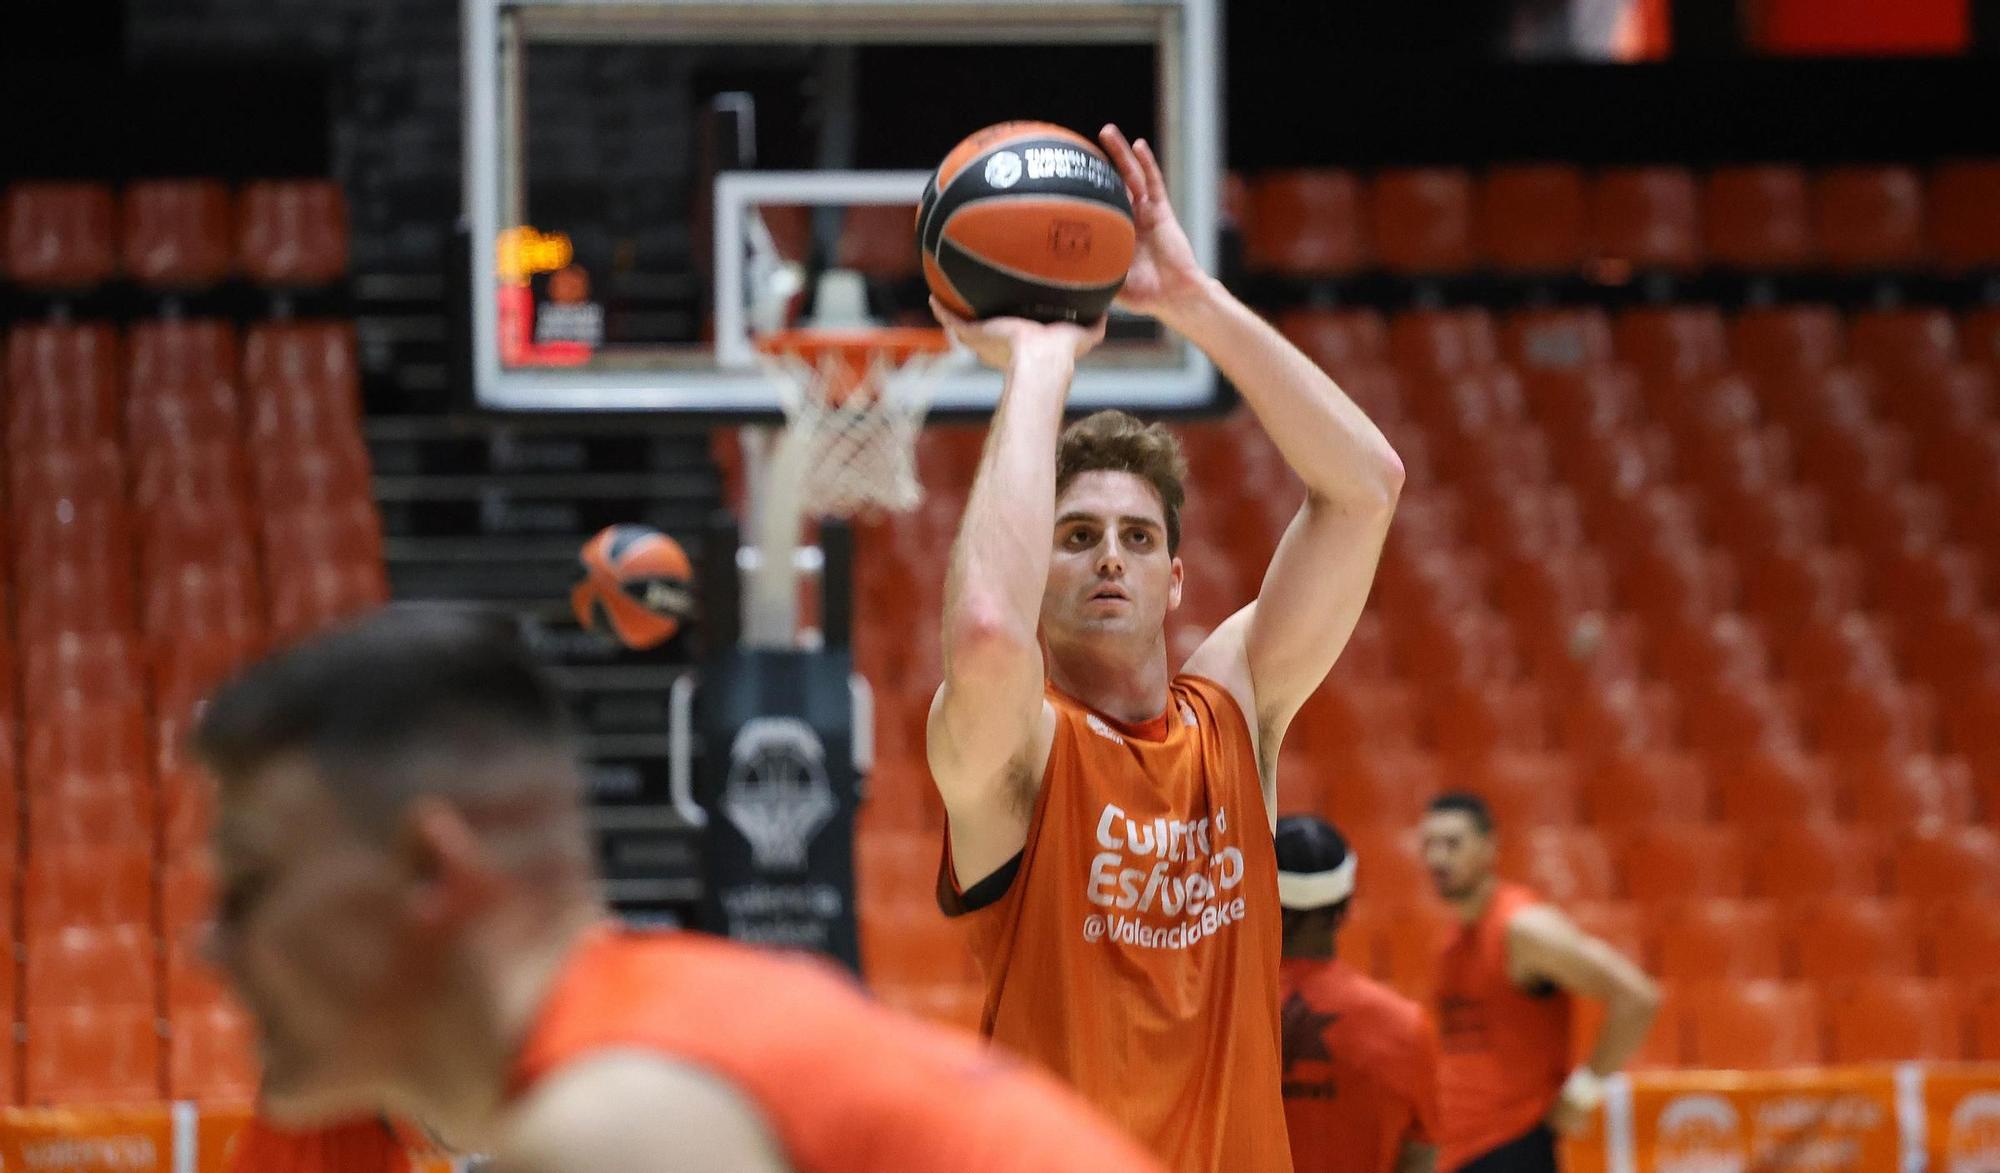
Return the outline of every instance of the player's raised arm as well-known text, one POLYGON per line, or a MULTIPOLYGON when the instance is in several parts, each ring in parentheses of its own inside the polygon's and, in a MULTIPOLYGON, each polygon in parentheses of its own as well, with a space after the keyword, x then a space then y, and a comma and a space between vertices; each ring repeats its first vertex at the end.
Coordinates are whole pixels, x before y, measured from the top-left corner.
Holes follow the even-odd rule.
POLYGON ((1336 383, 1257 315, 1201 270, 1168 202, 1163 174, 1147 143, 1129 144, 1117 128, 1107 126, 1100 137, 1132 190, 1139 253, 1120 299, 1123 304, 1157 318, 1201 348, 1238 389, 1307 491, 1306 502, 1280 541, 1254 607, 1222 625, 1186 668, 1250 690, 1266 765, 1286 724, 1331 667, 1355 626, 1371 584, 1403 478, 1402 464, 1385 437, 1336 383))
POLYGON ((1048 718, 1043 694, 1044 666, 1036 632, 1053 543, 1057 437, 1077 359, 1102 337, 1103 323, 1088 327, 1007 319, 967 323, 933 303, 947 329, 1006 378, 949 562, 942 624, 944 678, 928 722, 928 762, 949 813, 955 864, 967 881, 989 874, 1021 848, 1027 831, 1027 809, 1016 790, 1032 783, 1043 762, 1031 753, 1048 718))

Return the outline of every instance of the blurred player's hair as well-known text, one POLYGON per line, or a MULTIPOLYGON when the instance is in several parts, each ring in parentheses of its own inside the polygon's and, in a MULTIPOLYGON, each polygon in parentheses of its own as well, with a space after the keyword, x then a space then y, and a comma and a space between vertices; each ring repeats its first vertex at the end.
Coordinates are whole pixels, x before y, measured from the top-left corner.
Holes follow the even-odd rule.
POLYGON ((1427 807, 1427 812, 1432 814, 1456 812, 1466 815, 1482 835, 1491 835, 1495 825, 1491 810, 1485 800, 1476 795, 1464 792, 1448 792, 1433 799, 1427 807))

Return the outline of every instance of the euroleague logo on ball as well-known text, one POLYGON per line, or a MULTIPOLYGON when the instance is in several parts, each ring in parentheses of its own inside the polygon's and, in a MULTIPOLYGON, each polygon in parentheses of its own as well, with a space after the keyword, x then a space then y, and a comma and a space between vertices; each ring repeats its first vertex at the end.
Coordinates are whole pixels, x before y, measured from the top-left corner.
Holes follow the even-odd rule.
POLYGON ((1009 151, 1000 151, 989 158, 984 169, 984 179, 990 186, 998 188, 1009 188, 1019 181, 1023 173, 1022 161, 1016 153, 1009 151))

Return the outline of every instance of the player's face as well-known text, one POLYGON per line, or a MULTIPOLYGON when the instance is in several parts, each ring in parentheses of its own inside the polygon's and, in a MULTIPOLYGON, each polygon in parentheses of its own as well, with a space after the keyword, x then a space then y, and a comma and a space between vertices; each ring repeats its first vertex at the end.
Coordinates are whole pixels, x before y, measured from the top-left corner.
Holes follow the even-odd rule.
POLYGON ((375 1111, 399 1041, 408 1038, 416 980, 409 963, 406 903, 394 859, 354 831, 305 761, 287 758, 224 799, 217 831, 218 908, 210 949, 259 1027, 265 1095, 271 1113, 301 1124, 375 1111))
POLYGON ((1491 871, 1494 852, 1492 838, 1481 832, 1470 816, 1460 811, 1442 811, 1427 815, 1422 826, 1422 850, 1425 865, 1440 896, 1448 900, 1461 899, 1473 893, 1491 871))
POLYGON ((1054 548, 1041 614, 1042 625, 1053 641, 1123 636, 1158 637, 1167 613, 1180 603, 1182 571, 1179 559, 1168 553, 1163 503, 1149 482, 1132 473, 1091 470, 1075 477, 1057 500, 1054 548))

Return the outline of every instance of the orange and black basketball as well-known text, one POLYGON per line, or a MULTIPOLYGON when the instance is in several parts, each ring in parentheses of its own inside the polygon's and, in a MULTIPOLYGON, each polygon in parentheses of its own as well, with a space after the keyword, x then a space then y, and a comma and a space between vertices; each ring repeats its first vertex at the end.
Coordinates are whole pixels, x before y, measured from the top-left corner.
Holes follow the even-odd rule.
POLYGON ((925 276, 932 293, 950 310, 968 318, 1015 316, 1041 321, 1093 321, 1104 315, 1122 285, 1134 256, 1135 236, 1129 193, 1116 167, 1090 139, 1050 123, 1019 121, 997 124, 968 137, 951 151, 928 183, 917 215, 916 232, 925 276))
POLYGON ((673 538, 649 527, 627 524, 608 527, 583 545, 580 557, 586 577, 572 589, 571 601, 577 620, 586 630, 607 629, 625 646, 635 649, 652 649, 672 638, 694 611, 692 566, 683 548, 673 538))

